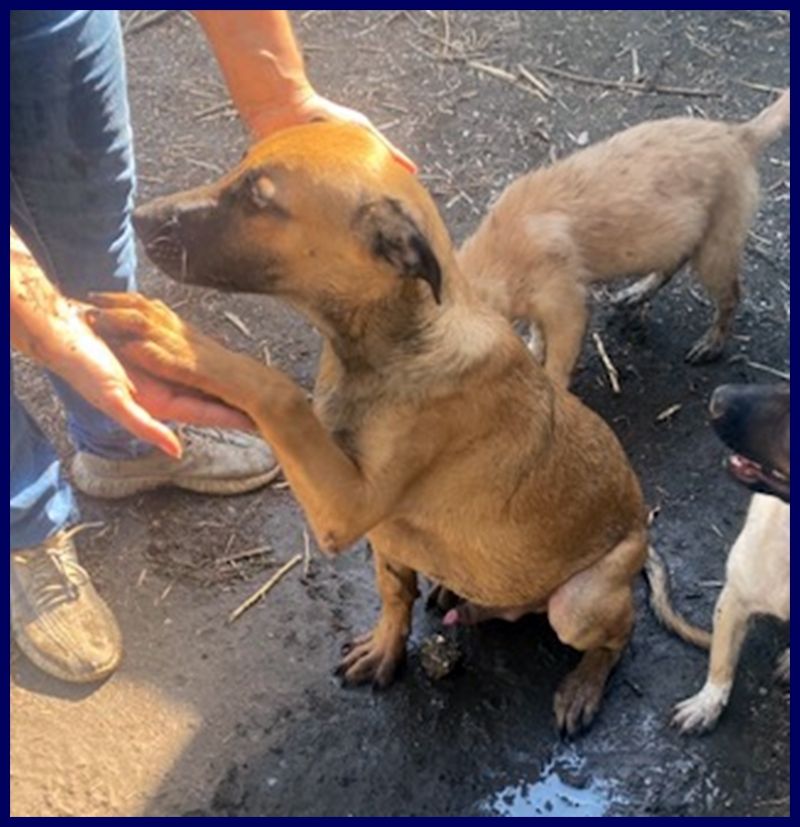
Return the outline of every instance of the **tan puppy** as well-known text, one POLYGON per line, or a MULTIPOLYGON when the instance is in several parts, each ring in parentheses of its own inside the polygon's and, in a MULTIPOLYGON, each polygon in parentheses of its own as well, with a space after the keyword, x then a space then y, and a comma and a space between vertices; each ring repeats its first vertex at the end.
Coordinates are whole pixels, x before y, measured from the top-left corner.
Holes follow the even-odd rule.
MULTIPOLYGON (((672 606, 669 599, 667 573, 659 557, 651 553, 648 559, 647 574, 651 587, 651 605, 664 625, 689 642, 710 650, 707 680, 700 692, 676 705, 673 724, 685 733, 705 731, 713 727, 726 706, 732 687, 739 655, 751 616, 767 614, 788 622, 790 610, 790 395, 788 386, 730 385, 716 389, 710 404, 712 423, 719 436, 735 453, 728 464, 735 479, 755 492, 742 530, 734 543, 727 561, 725 584, 716 604, 712 635, 691 625, 672 606)), ((789 649, 778 660, 777 678, 789 682, 789 649)))
POLYGON ((566 387, 580 350, 588 318, 586 295, 589 284, 631 276, 647 276, 617 296, 618 302, 633 306, 649 298, 689 261, 717 308, 712 326, 686 355, 691 363, 718 358, 728 336, 740 293, 739 262, 758 199, 757 159, 762 148, 780 134, 789 121, 789 90, 752 121, 739 125, 685 118, 646 122, 516 180, 503 193, 478 228, 459 250, 457 262, 480 296, 509 319, 524 319, 535 325, 545 340, 547 374, 566 387))
POLYGON ((643 565, 646 549, 645 513, 638 482, 615 436, 601 419, 549 380, 505 320, 477 299, 456 264, 449 236, 429 195, 366 131, 346 125, 316 124, 285 131, 260 144, 235 170, 213 185, 151 203, 137 212, 136 223, 150 256, 171 276, 183 282, 278 295, 304 312, 326 338, 312 411, 302 390, 281 372, 228 350, 189 327, 164 306, 131 294, 105 298, 95 324, 125 359, 170 380, 202 390, 248 413, 272 446, 322 550, 341 553, 366 534, 372 546, 382 609, 376 628, 355 641, 341 665, 346 681, 388 684, 404 654, 420 572, 476 605, 514 614, 545 612, 561 640, 585 653, 579 665, 560 686, 554 703, 558 724, 570 734, 589 722, 597 711, 607 678, 629 638, 634 618, 631 584, 643 565))

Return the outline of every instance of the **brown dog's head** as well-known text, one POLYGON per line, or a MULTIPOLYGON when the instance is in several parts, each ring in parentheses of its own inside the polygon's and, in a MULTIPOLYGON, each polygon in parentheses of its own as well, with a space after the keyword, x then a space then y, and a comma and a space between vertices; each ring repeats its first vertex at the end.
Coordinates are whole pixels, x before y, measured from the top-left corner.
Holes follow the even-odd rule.
POLYGON ((790 390, 788 385, 725 385, 716 389, 712 396, 709 408, 713 427, 722 441, 735 452, 728 462, 729 470, 737 481, 754 491, 774 495, 788 503, 790 495, 790 390))
POLYGON ((232 291, 273 294, 289 299, 319 319, 341 314, 354 307, 384 302, 400 294, 419 302, 440 302, 442 292, 440 256, 449 253, 449 240, 433 203, 418 181, 395 161, 381 142, 361 127, 345 124, 315 123, 282 131, 254 146, 236 168, 214 184, 155 200, 136 209, 133 222, 151 260, 177 281, 232 291))

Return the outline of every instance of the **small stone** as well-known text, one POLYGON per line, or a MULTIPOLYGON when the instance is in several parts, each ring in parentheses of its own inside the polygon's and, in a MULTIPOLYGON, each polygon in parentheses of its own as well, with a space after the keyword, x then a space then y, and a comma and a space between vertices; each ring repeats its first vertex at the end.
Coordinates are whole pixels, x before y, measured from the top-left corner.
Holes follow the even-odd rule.
POLYGON ((434 680, 439 680, 450 674, 460 662, 462 655, 456 643, 439 634, 435 634, 422 642, 420 651, 422 667, 428 677, 434 680))

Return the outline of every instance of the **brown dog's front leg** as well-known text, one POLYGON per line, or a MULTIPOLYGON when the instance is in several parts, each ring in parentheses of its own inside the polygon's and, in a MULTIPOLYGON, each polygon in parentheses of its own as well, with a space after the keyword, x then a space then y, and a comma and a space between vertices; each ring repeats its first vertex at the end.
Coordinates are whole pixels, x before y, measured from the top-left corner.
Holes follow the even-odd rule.
POLYGON ((303 508, 322 551, 337 552, 352 544, 383 519, 390 510, 409 475, 416 472, 408 463, 393 461, 367 477, 337 445, 312 410, 302 389, 285 375, 246 356, 232 352, 187 324, 161 302, 149 300, 137 294, 104 294, 93 298, 102 309, 95 311, 92 325, 124 360, 162 379, 197 389, 247 413, 270 444, 295 495, 303 508))
POLYGON ((413 602, 418 595, 416 574, 413 570, 388 560, 376 551, 374 555, 377 584, 382 603, 379 621, 371 632, 355 639, 346 649, 345 656, 337 669, 348 683, 358 683, 373 682, 376 686, 384 687, 391 682, 405 655, 406 642, 410 631, 413 602))

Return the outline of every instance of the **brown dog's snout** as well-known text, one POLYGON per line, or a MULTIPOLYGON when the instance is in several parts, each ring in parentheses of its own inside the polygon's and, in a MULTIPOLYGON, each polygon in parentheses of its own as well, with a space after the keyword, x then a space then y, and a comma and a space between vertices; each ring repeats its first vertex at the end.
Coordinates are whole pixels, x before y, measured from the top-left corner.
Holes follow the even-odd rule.
POLYGON ((157 199, 135 208, 133 215, 134 228, 145 246, 161 236, 173 236, 194 224, 200 224, 210 215, 217 206, 217 202, 209 196, 195 197, 172 197, 157 199))
POLYGON ((215 199, 203 192, 197 194, 185 193, 158 199, 144 204, 135 209, 132 218, 135 231, 142 242, 149 258, 168 275, 180 281, 192 281, 196 263, 207 259, 206 249, 218 207, 215 199))

